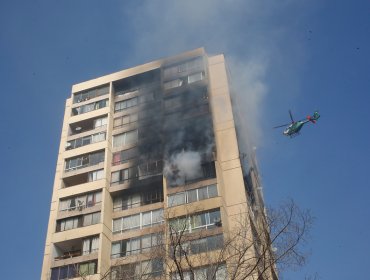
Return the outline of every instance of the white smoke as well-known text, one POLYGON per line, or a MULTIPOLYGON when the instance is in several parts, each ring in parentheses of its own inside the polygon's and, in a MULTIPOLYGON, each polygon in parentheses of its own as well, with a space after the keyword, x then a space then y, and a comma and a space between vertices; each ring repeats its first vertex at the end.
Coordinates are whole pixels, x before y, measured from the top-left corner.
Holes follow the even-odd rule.
MULTIPOLYGON (((229 67, 234 98, 233 102, 241 115, 238 134, 242 137, 241 152, 247 152, 251 149, 246 146, 251 140, 253 146, 262 146, 264 137, 261 126, 266 115, 266 98, 271 92, 271 86, 268 86, 272 80, 279 80, 280 89, 273 88, 283 99, 297 90, 298 70, 304 59, 302 52, 303 48, 298 41, 304 19, 310 12, 310 1, 302 0, 284 0, 280 1, 270 0, 263 1, 253 0, 188 0, 184 1, 162 0, 160 1, 141 1, 135 6, 124 11, 123 24, 130 25, 131 32, 129 43, 131 49, 135 50, 130 56, 128 63, 135 65, 160 58, 178 54, 185 51, 203 47, 209 55, 224 53, 229 67)), ((183 167, 197 166, 192 164, 183 167)))
POLYGON ((199 153, 194 151, 182 151, 182 152, 172 155, 169 160, 165 161, 164 174, 170 185, 182 185, 189 181, 196 179, 202 176, 201 163, 201 157, 199 153))

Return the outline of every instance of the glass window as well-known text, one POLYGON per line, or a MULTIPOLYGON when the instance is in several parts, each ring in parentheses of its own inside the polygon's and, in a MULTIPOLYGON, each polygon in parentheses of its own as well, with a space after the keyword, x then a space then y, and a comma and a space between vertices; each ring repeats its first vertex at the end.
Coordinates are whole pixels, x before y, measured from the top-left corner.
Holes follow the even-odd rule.
POLYGON ((62 266, 64 267, 60 267, 59 278, 60 279, 68 279, 68 266, 62 266))
POLYGON ((114 171, 116 172, 112 172, 111 177, 111 183, 115 183, 120 181, 120 171, 114 171))
POLYGON ((138 130, 134 130, 126 132, 116 135, 113 136, 113 147, 119 147, 124 145, 133 144, 137 142, 138 140, 138 130))
POLYGON ((207 187, 201 187, 203 188, 199 188, 198 191, 199 200, 203 200, 208 198, 207 187))
POLYGON ((206 252, 207 250, 207 238, 200 238, 202 239, 194 240, 191 243, 191 251, 193 254, 197 254, 202 252, 206 252))
POLYGON ((147 213, 143 213, 142 217, 143 221, 142 223, 143 227, 150 226, 151 224, 151 214, 153 213, 149 212, 145 212, 147 213))
POLYGON ((181 192, 183 193, 177 193, 168 197, 168 206, 171 207, 183 204, 185 204, 185 192, 181 192))
POLYGON ((195 190, 189 190, 187 193, 188 199, 188 203, 194 202, 198 200, 197 197, 197 189, 193 189, 195 190))
POLYGON ((140 226, 140 214, 136 214, 136 215, 131 216, 131 227, 132 229, 139 228, 140 226))
POLYGON ((122 230, 129 230, 131 227, 131 217, 129 216, 130 217, 126 217, 122 218, 122 230))
POLYGON ((116 232, 121 231, 122 220, 120 219, 115 219, 117 220, 113 220, 113 232, 116 232))
POLYGON ((152 246, 151 235, 147 235, 142 237, 142 251, 145 252, 149 251, 149 250, 152 246))
POLYGON ((206 219, 206 213, 200 213, 202 214, 198 214, 191 217, 191 221, 192 229, 195 229, 206 225, 207 224, 206 219))
POLYGON ((92 224, 95 224, 100 223, 100 212, 95 212, 97 213, 93 213, 92 216, 92 224))
POLYGON ((123 209, 122 206, 122 198, 120 197, 116 197, 115 199, 114 197, 113 206, 114 211, 118 211, 123 209))
POLYGON ((177 79, 172 81, 166 82, 164 84, 164 89, 166 89, 166 90, 178 87, 181 87, 183 83, 184 82, 180 79, 177 79))
POLYGON ((88 214, 84 216, 83 219, 83 226, 88 226, 92 224, 92 214, 88 214))
POLYGON ((214 223, 222 221, 221 220, 220 211, 218 210, 216 211, 210 212, 209 215, 210 220, 210 224, 214 224, 214 223))
POLYGON ((163 210, 161 209, 153 211, 152 212, 152 221, 153 225, 157 223, 159 223, 163 221, 163 210))
POLYGON ((104 174, 104 170, 102 169, 94 171, 88 173, 88 181, 90 182, 102 179, 104 174))
POLYGON ((103 126, 107 125, 107 117, 102 117, 104 118, 99 118, 94 120, 94 128, 102 127, 103 126))
POLYGON ((209 185, 208 188, 208 197, 210 198, 218 196, 217 187, 217 185, 209 185))
POLYGON ((130 240, 131 252, 131 254, 139 254, 140 252, 140 238, 134 238, 130 240))
POLYGON ((203 80, 204 77, 203 72, 199 72, 201 73, 196 73, 188 76, 188 82, 189 84, 192 83, 202 80, 203 80))

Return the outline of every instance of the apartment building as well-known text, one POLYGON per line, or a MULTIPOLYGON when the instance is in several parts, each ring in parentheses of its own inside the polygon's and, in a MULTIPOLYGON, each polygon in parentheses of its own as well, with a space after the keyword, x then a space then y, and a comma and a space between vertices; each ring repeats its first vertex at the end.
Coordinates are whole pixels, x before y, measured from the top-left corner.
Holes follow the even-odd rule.
MULTIPOLYGON (((264 207, 258 188, 258 175, 254 167, 244 165, 239 149, 224 55, 208 56, 203 49, 197 49, 172 57, 166 58, 73 85, 71 97, 66 100, 65 113, 55 177, 41 278, 54 280, 69 279, 214 279, 208 274, 215 273, 215 279, 228 279, 228 261, 218 264, 216 270, 210 270, 205 257, 195 260, 196 255, 210 256, 221 249, 227 234, 235 228, 241 217, 253 225, 258 213, 258 207, 264 207), (178 271, 170 266, 174 256, 184 254, 194 260, 194 266, 185 265, 181 277, 178 271), (180 231, 186 236, 177 253, 171 241, 180 231), (163 250, 157 248, 164 243, 163 250)), ((257 253, 251 249, 251 254, 257 253)))

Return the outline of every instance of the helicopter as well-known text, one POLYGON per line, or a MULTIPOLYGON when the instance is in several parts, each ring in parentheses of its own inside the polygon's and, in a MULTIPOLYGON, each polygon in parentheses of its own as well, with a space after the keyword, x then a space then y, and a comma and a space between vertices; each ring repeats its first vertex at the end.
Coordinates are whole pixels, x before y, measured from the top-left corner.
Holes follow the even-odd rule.
POLYGON ((305 123, 310 122, 315 124, 316 122, 320 117, 319 112, 317 111, 314 112, 313 116, 307 116, 306 119, 303 119, 298 121, 294 121, 291 111, 289 109, 290 120, 291 118, 291 123, 286 124, 274 127, 275 128, 286 127, 286 128, 283 132, 283 134, 292 138, 293 137, 299 135, 299 133, 305 123))

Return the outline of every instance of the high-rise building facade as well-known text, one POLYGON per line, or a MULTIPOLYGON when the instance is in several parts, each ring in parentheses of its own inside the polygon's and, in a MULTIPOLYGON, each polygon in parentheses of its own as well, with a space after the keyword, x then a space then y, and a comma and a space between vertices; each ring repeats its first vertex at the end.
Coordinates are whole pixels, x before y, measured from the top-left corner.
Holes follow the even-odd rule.
MULTIPOLYGON (((228 234, 240 223, 240 217, 248 220, 248 226, 252 227, 257 213, 256 207, 263 207, 261 195, 255 186, 258 182, 254 168, 243 168, 243 158, 239 149, 224 55, 208 56, 202 48, 178 55, 152 62, 74 85, 71 97, 67 99, 53 191, 41 279, 61 280, 68 279, 181 279, 174 260, 177 256, 190 258, 181 270, 182 279, 202 279, 200 273, 211 279, 207 264, 213 261, 204 257, 196 259, 195 256, 210 256, 216 251, 220 252, 228 234), (180 242, 180 252, 175 251, 180 242)), ((228 274, 228 262, 225 258, 213 271, 217 279, 226 279, 228 274)), ((257 254, 252 247, 249 254, 257 254)))

